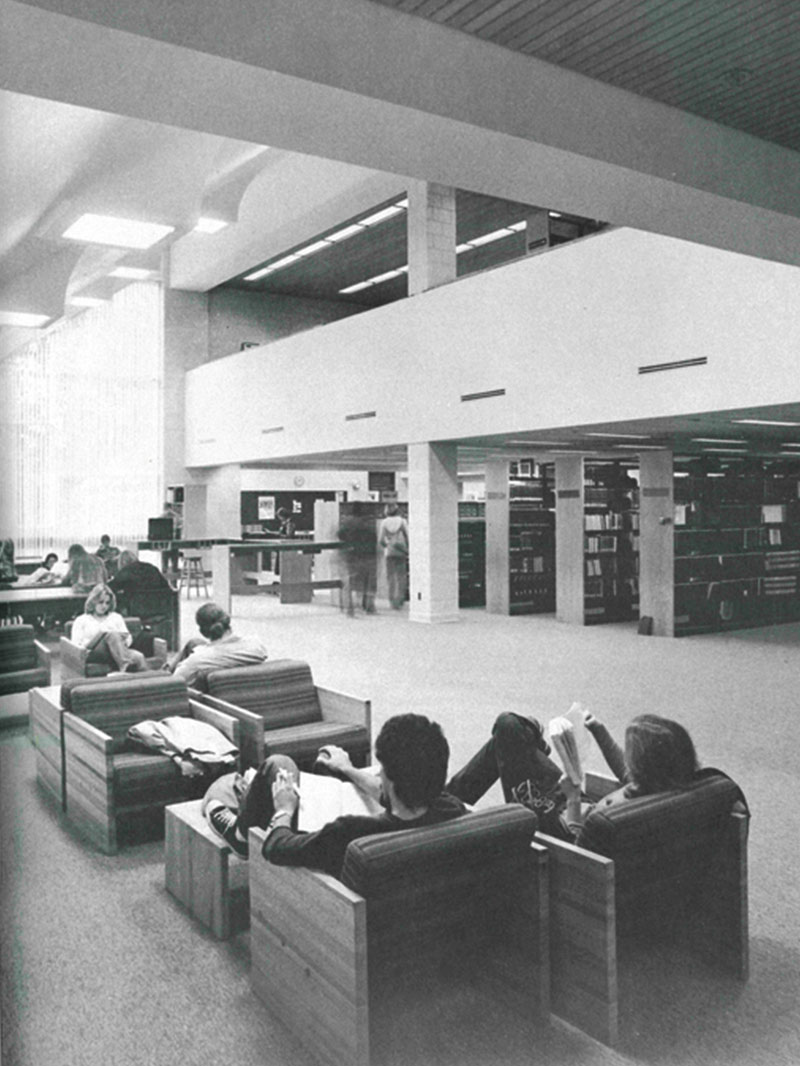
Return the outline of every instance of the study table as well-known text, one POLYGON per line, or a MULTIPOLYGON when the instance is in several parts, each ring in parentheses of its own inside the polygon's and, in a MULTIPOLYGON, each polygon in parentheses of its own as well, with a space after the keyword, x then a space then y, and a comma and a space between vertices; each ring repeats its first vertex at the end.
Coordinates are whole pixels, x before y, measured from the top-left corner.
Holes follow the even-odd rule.
POLYGON ((215 544, 212 549, 212 565, 214 600, 230 613, 232 595, 249 594, 272 590, 277 583, 280 603, 311 603, 314 589, 340 588, 341 583, 338 579, 313 581, 312 570, 313 556, 326 551, 337 551, 344 546, 338 540, 322 541, 288 538, 280 540, 260 540, 215 544), (274 572, 266 560, 275 552, 280 556, 280 572, 268 585, 263 584, 261 575, 274 572))

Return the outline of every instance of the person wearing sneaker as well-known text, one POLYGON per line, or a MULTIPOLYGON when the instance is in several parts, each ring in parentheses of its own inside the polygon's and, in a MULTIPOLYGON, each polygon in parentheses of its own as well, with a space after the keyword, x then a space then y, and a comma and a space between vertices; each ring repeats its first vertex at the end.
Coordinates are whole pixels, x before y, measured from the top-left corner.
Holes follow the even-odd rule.
POLYGON ((459 799, 444 792, 450 748, 438 724, 419 714, 402 714, 389 719, 382 728, 375 743, 375 755, 380 767, 380 774, 354 767, 344 749, 332 746, 320 750, 320 768, 352 781, 380 802, 384 809, 379 815, 342 815, 315 832, 301 832, 296 829, 299 771, 289 756, 271 755, 263 762, 238 807, 238 817, 230 802, 224 805, 225 813, 221 813, 221 785, 205 808, 211 826, 240 854, 250 825, 267 829, 262 855, 274 864, 313 867, 339 877, 348 843, 359 837, 436 824, 459 816, 469 810, 459 799))

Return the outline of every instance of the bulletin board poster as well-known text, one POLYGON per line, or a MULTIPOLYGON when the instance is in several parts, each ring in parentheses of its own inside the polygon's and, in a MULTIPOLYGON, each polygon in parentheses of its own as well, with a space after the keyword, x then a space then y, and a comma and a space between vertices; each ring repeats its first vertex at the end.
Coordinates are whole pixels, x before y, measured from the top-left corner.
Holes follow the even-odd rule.
POLYGON ((261 521, 275 519, 275 496, 258 496, 258 519, 261 521))

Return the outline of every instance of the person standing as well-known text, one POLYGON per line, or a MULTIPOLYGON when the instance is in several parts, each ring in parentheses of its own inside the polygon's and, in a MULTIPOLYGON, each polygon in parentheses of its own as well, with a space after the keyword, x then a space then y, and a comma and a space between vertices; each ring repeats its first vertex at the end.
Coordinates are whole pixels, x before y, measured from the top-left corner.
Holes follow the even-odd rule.
POLYGON ((389 600, 392 608, 398 610, 402 608, 406 598, 407 565, 409 552, 409 536, 407 522, 400 513, 397 503, 389 503, 386 508, 386 514, 381 523, 378 536, 378 543, 384 554, 389 600))
POLYGON ((362 500, 350 504, 350 513, 344 520, 338 531, 338 539, 344 544, 343 553, 345 567, 344 584, 344 601, 348 616, 354 617, 356 605, 360 605, 366 613, 374 613, 378 547, 375 523, 362 500))

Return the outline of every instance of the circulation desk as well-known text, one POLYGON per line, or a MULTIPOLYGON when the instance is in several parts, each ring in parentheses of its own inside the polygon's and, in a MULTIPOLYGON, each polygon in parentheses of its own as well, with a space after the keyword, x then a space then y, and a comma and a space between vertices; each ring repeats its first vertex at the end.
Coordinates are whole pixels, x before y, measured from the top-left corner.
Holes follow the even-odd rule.
POLYGON ((277 587, 281 603, 311 603, 314 589, 326 589, 342 587, 339 580, 314 581, 312 577, 312 557, 325 551, 338 551, 343 545, 338 541, 318 541, 293 538, 281 540, 263 540, 215 545, 212 550, 212 576, 215 602, 231 613, 231 595, 248 594, 274 590, 274 586, 259 585, 259 575, 269 568, 263 565, 265 556, 274 552, 280 553, 280 575, 277 587))

